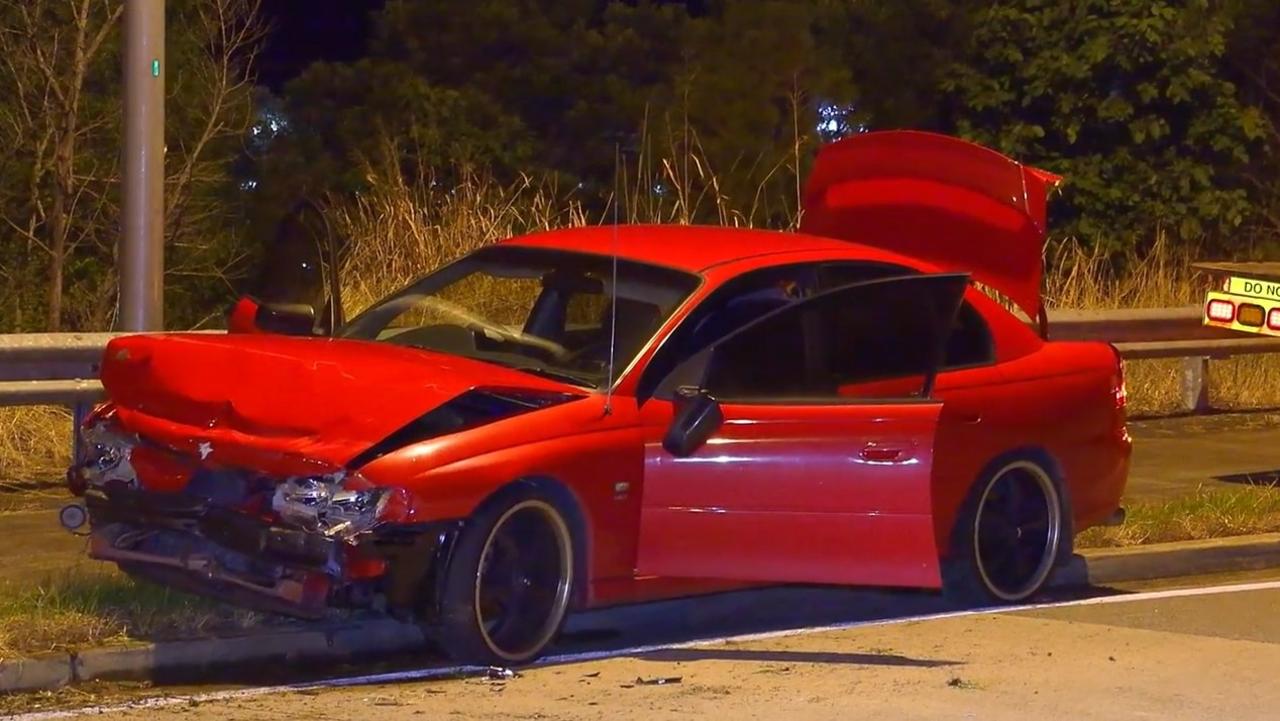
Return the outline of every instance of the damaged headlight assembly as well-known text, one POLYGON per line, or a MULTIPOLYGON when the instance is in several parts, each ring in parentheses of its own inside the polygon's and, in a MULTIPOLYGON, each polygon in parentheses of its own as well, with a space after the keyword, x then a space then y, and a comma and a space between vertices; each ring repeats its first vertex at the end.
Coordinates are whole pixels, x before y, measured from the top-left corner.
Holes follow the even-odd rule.
POLYGON ((85 428, 82 433, 80 450, 82 461, 73 469, 69 479, 70 488, 79 495, 88 487, 100 487, 112 482, 118 482, 134 488, 139 482, 131 460, 133 449, 138 443, 137 436, 122 433, 106 421, 102 421, 85 428))
POLYGON ((288 478, 277 486, 272 501, 272 508, 283 520, 307 530, 354 544, 358 536, 389 520, 403 520, 408 508, 407 492, 402 489, 382 486, 370 486, 357 476, 335 473, 330 475, 288 478))

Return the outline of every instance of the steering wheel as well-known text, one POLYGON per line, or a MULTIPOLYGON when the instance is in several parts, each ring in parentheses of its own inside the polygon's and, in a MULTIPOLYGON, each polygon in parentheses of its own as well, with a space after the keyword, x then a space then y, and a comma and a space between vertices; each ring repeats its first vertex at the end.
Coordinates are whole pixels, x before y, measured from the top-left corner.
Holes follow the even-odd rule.
POLYGON ((435 296, 423 295, 418 300, 433 308, 462 321, 462 325, 473 333, 478 339, 485 338, 522 345, 543 351, 556 360, 562 360, 569 353, 564 346, 544 338, 509 329, 494 323, 454 303, 435 296))

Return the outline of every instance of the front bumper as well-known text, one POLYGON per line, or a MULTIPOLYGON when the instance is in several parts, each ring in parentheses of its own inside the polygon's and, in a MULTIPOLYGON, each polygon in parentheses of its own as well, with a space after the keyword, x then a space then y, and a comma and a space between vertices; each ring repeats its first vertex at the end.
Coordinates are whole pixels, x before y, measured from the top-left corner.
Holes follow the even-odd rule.
POLYGON ((214 504, 203 498, 182 493, 157 493, 124 488, 87 490, 84 501, 94 526, 121 524, 167 530, 199 536, 229 550, 283 565, 335 575, 341 574, 340 543, 320 534, 272 524, 233 509, 214 504))
POLYGON ((441 569, 441 553, 447 553, 462 521, 438 520, 422 523, 381 525, 362 537, 356 546, 310 531, 279 525, 188 493, 154 492, 113 484, 88 488, 83 496, 91 527, 89 556, 113 562, 130 575, 243 607, 304 618, 319 618, 331 607, 367 607, 379 593, 395 608, 419 608, 422 589, 441 569))
POLYGON ((341 544, 320 534, 282 527, 188 494, 144 492, 127 488, 92 488, 84 494, 91 525, 90 557, 114 562, 129 574, 169 586, 254 609, 306 618, 320 617, 330 604, 330 596, 344 577, 344 556, 341 544))

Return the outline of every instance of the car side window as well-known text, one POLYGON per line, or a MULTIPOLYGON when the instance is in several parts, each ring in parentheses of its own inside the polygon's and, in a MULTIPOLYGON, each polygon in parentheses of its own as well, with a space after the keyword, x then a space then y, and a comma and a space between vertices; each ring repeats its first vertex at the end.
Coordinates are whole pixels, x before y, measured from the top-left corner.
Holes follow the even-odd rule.
POLYGON ((745 274, 726 283, 701 302, 667 338, 644 370, 637 387, 637 397, 643 400, 651 396, 658 385, 677 366, 720 339, 771 312, 816 293, 819 287, 814 264, 798 264, 767 268, 745 274))
POLYGON ((951 334, 947 343, 944 369, 958 369, 984 365, 994 362, 995 358, 994 342, 989 327, 979 311, 970 303, 965 301, 957 313, 951 334))
POLYGON ((968 279, 962 275, 917 275, 869 282, 832 291, 769 316, 717 344, 709 354, 702 384, 712 395, 725 400, 763 401, 808 400, 853 400, 869 398, 903 398, 923 396, 929 376, 937 370, 951 325, 968 279))
POLYGON ((821 351, 809 346, 816 336, 806 331, 814 316, 809 313, 784 313, 762 321, 747 331, 728 339, 716 348, 710 359, 703 386, 715 397, 724 400, 784 399, 791 398, 810 399, 834 396, 836 387, 821 369, 812 367, 820 361, 821 351))
MULTIPOLYGON (((943 369, 956 369, 973 367, 992 363, 995 358, 994 342, 986 322, 979 311, 970 303, 965 300, 957 314, 951 335, 948 340, 943 369)), ((903 266, 888 263, 846 262, 835 261, 823 265, 820 270, 820 285, 823 290, 885 277, 918 274, 916 270, 903 266)))

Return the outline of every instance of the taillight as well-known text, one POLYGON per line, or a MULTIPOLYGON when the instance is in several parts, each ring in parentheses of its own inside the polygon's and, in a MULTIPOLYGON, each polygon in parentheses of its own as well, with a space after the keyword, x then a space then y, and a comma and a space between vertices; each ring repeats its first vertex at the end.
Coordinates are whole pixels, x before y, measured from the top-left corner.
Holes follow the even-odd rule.
POLYGON ((1268 328, 1272 330, 1280 330, 1280 308, 1276 308, 1269 311, 1267 321, 1268 328))
POLYGON ((1113 345, 1111 347, 1115 357, 1115 371, 1111 380, 1111 392, 1112 393, 1116 409, 1124 409, 1127 404, 1127 390, 1125 380, 1124 361, 1118 349, 1113 345))
POLYGON ((1213 299, 1208 302, 1206 309, 1206 315, 1211 320, 1221 322, 1230 322, 1234 320, 1235 316, 1235 306, 1231 301, 1219 299, 1213 299))

